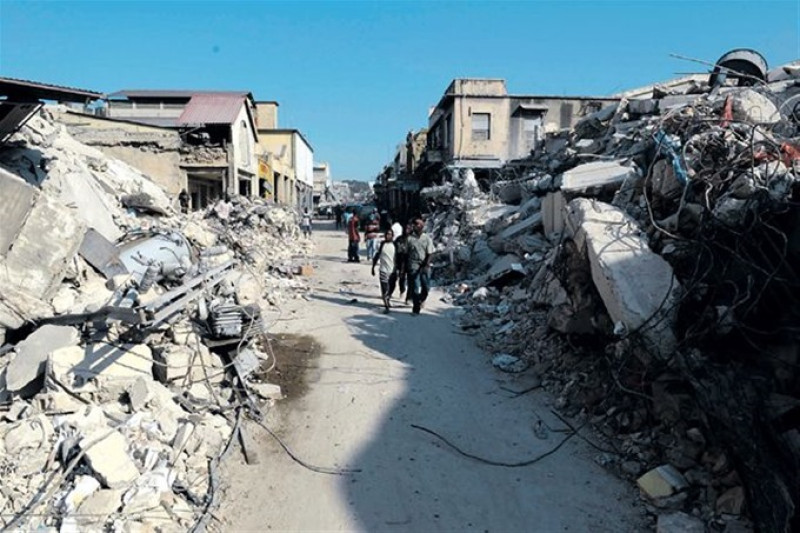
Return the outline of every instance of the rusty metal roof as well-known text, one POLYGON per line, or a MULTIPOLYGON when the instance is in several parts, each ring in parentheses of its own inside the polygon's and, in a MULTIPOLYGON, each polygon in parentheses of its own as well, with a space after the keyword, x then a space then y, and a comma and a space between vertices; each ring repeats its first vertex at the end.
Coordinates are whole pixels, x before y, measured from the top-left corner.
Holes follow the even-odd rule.
POLYGON ((18 99, 22 98, 76 102, 84 102, 88 100, 102 98, 103 94, 98 92, 64 86, 41 83, 35 81, 4 77, 0 77, 0 95, 5 95, 11 98, 18 99))
POLYGON ((233 124, 245 102, 245 95, 239 94, 195 94, 187 104, 177 121, 177 125, 216 124, 233 124))

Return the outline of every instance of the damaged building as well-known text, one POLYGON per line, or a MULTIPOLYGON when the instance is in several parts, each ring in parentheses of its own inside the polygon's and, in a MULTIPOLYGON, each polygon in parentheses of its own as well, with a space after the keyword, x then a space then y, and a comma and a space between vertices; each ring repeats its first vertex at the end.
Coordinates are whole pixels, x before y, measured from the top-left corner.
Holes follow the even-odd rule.
MULTIPOLYGON (((711 75, 634 90, 574 117, 549 110, 542 119, 543 136, 534 117, 532 153, 526 157, 500 142, 495 153, 482 149, 493 139, 499 111, 485 104, 463 107, 466 128, 454 128, 443 110, 471 101, 453 84, 432 116, 428 138, 442 164, 451 163, 444 180, 420 190, 427 227, 438 247, 433 270, 460 309, 458 325, 491 353, 496 367, 509 372, 536 371, 564 414, 591 422, 607 440, 609 452, 601 455, 601 464, 636 482, 659 531, 793 531, 798 529, 800 442, 796 415, 800 404, 797 365, 798 231, 800 70, 795 63, 768 70, 765 58, 751 50, 736 50, 721 57, 711 75), (493 187, 482 186, 476 161, 493 171, 493 187), (559 125, 548 128, 548 116, 559 125), (467 143, 464 134, 480 140, 467 143)), ((480 82, 487 93, 502 93, 500 83, 480 82)), ((484 101, 499 103, 499 94, 484 101)))
MULTIPOLYGON (((220 496, 216 489, 220 459, 241 436, 244 408, 257 419, 264 405, 281 397, 280 387, 266 382, 262 370, 273 362, 265 317, 272 306, 307 291, 306 281, 296 274, 312 244, 301 236, 294 210, 242 194, 214 201, 234 176, 241 192, 250 192, 245 156, 254 154, 255 129, 245 110, 247 96, 218 98, 199 98, 181 111, 159 102, 158 109, 196 130, 141 124, 134 120, 97 117, 56 106, 39 106, 0 147, 0 190, 6 206, 0 213, 0 464, 4 477, 0 497, 0 528, 11 530, 95 531, 134 528, 155 531, 181 531, 204 527, 220 496), (234 156, 238 166, 232 171, 226 156, 214 159, 215 165, 185 165, 188 175, 214 181, 213 191, 203 192, 189 182, 196 211, 182 214, 174 204, 176 163, 184 167, 188 150, 179 140, 178 134, 198 135, 199 147, 217 138, 234 156), (151 152, 163 155, 163 167, 155 166, 151 152), (198 167, 217 174, 191 174, 198 167), (241 127, 241 136, 232 134, 233 125, 241 127)), ((46 92, 40 83, 34 97, 63 101, 97 93, 46 92)))
POLYGON ((415 163, 407 173, 412 179, 395 179, 395 183, 389 183, 390 176, 381 174, 377 180, 382 204, 403 212, 414 211, 418 197, 411 182, 417 182, 417 188, 440 182, 450 169, 471 169, 485 189, 500 176, 498 171, 511 161, 525 157, 542 145, 546 133, 568 130, 579 119, 619 99, 614 97, 515 95, 508 93, 505 79, 453 79, 429 115, 424 137, 425 143, 424 150, 419 150, 417 138, 407 139, 404 150, 415 163))

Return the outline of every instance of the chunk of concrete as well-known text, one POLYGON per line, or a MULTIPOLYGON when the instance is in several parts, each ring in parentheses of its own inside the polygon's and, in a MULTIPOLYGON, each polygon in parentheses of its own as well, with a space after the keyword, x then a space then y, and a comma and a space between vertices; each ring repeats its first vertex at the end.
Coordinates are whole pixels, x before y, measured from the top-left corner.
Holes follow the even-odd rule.
POLYGON ((563 230, 566 213, 566 201, 563 192, 557 191, 547 194, 542 201, 541 214, 542 212, 543 229, 545 236, 549 239, 555 238, 561 234, 563 230))
POLYGON ((629 333, 642 327, 642 335, 649 340, 655 352, 663 354, 671 353, 676 343, 673 327, 675 316, 675 305, 680 289, 671 266, 660 256, 652 252, 634 220, 620 209, 605 203, 578 198, 568 204, 568 222, 569 230, 579 250, 584 250, 590 262, 592 279, 612 320, 629 333))
POLYGON ((101 433, 82 439, 79 444, 80 448, 85 451, 85 456, 90 467, 99 477, 105 487, 113 489, 122 488, 136 480, 139 476, 139 472, 136 466, 128 454, 128 443, 124 436, 118 431, 113 431, 104 438, 101 433), (97 438, 102 439, 97 442, 97 438))
POLYGON ((71 346, 77 346, 80 339, 79 331, 73 327, 53 325, 44 325, 32 333, 15 347, 16 355, 9 364, 6 371, 6 385, 8 390, 17 392, 22 389, 43 374, 45 369, 45 364, 50 353, 58 349, 71 346))
POLYGON ((139 378, 152 379, 153 359, 150 349, 145 345, 128 345, 116 346, 98 343, 80 347, 67 347, 53 351, 49 357, 49 364, 54 376, 67 386, 77 389, 93 384, 105 392, 121 394, 139 378))
POLYGON ((730 489, 723 493, 716 501, 716 512, 722 514, 726 514, 738 516, 742 514, 745 504, 745 495, 743 487, 738 486, 730 489))
POLYGON ((561 177, 561 190, 568 194, 580 193, 590 189, 597 189, 621 184, 627 180, 635 180, 641 177, 639 170, 634 166, 623 165, 621 161, 598 161, 579 165, 574 168, 563 173, 561 177))
MULTIPOLYGON (((0 328, 11 329, 15 329, 20 328, 25 322, 41 318, 49 317, 53 315, 53 308, 43 301, 24 292, 23 288, 12 285, 1 273, 0 276, 0 294, 2 294, 2 298, 0 298, 0 328)), ((0 270, 3 266, 2 260, 0 261, 0 270)))
POLYGON ((753 123, 759 123, 774 124, 780 121, 781 117, 777 106, 765 96, 758 92, 752 89, 745 89, 732 94, 733 102, 733 115, 735 119, 753 123))
POLYGON ((668 497, 688 487, 688 483, 682 474, 671 465, 666 464, 655 468, 647 472, 637 480, 637 484, 644 495, 653 500, 668 497))
POLYGON ((94 492, 90 495, 80 504, 76 518, 80 526, 86 526, 104 523, 108 517, 119 509, 124 489, 101 489, 94 492))
POLYGON ((705 527, 702 521, 697 518, 682 512, 665 513, 658 516, 656 528, 656 533, 705 533, 705 527))
POLYGON ((3 200, 3 208, 0 212, 0 257, 4 257, 18 235, 37 197, 37 190, 18 176, 0 167, 0 196, 3 200))
POLYGON ((277 384, 265 383, 250 383, 249 386, 262 398, 270 400, 279 400, 283 398, 281 387, 277 384))
POLYGON ((0 286, 7 284, 18 287, 27 294, 34 297, 49 300, 62 280, 70 262, 75 256, 82 241, 85 228, 84 223, 76 218, 72 210, 45 195, 40 195, 32 207, 11 248, 6 254, 5 263, 0 271, 0 286))
POLYGON ((63 505, 67 513, 72 513, 92 494, 100 488, 100 483, 92 476, 81 475, 76 477, 74 487, 64 498, 63 505))
POLYGON ((519 257, 514 254, 507 254, 497 259, 488 272, 486 276, 487 285, 505 285, 506 283, 525 276, 526 271, 519 257))
POLYGON ((53 428, 49 419, 44 415, 38 415, 18 422, 6 433, 4 439, 5 450, 6 454, 13 456, 27 449, 39 449, 43 451, 50 449, 49 441, 53 433, 53 428))

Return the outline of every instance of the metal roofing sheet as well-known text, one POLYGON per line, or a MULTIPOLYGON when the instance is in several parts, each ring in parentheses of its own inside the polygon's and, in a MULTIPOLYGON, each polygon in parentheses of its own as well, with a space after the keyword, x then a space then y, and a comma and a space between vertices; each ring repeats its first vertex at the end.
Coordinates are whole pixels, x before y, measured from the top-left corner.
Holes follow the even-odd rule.
POLYGON ((98 99, 102 97, 102 93, 87 90, 64 86, 41 83, 35 81, 4 77, 0 77, 0 94, 12 96, 29 95, 38 99, 82 102, 88 99, 98 99))
POLYGON ((203 124, 232 124, 236 119, 245 100, 245 95, 239 94, 195 94, 191 99, 176 122, 180 125, 203 124))

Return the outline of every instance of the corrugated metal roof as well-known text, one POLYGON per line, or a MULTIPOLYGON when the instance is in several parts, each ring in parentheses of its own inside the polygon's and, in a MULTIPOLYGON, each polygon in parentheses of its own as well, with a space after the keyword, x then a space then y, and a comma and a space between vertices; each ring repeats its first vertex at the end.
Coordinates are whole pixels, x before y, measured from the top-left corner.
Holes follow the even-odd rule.
POLYGON ((89 99, 98 99, 102 97, 102 93, 87 90, 64 86, 42 83, 30 80, 26 80, 6 77, 0 77, 0 94, 12 96, 28 95, 38 99, 65 101, 83 102, 89 99))
POLYGON ((250 91, 223 91, 201 90, 170 90, 144 89, 142 90, 121 90, 108 95, 109 98, 190 98, 196 95, 234 95, 242 97, 250 95, 250 91))
POLYGON ((232 124, 236 119, 245 101, 245 95, 239 94, 195 94, 187 104, 177 121, 178 125, 213 124, 232 124))

